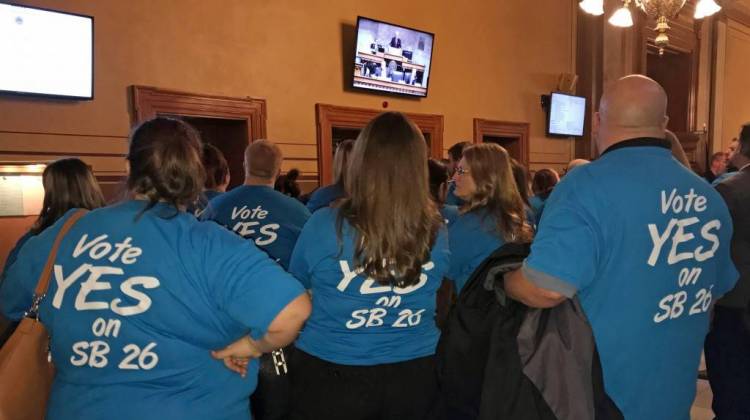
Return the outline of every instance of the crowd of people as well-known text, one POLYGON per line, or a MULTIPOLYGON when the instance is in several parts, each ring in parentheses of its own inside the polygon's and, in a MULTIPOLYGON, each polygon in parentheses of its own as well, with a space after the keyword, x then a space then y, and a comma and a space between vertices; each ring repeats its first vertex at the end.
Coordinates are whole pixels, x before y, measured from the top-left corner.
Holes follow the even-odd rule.
MULTIPOLYGON (((45 194, 42 214, 8 257, 0 286, 0 310, 10 320, 20 320, 35 300, 35 285, 63 224, 78 208, 88 211, 60 240, 49 289, 39 308, 39 317, 51 334, 50 354, 57 370, 47 411, 49 419, 442 419, 448 417, 440 406, 450 396, 436 359, 446 318, 488 257, 513 243, 531 245, 523 263, 494 273, 486 290, 530 308, 553 308, 570 299, 578 303, 595 342, 606 392, 622 419, 688 419, 701 355, 713 312, 713 325, 705 345, 718 419, 750 419, 750 281, 748 213, 750 125, 744 126, 729 155, 715 155, 706 177, 721 178, 728 158, 734 168, 714 187, 687 168, 666 131, 666 94, 655 81, 635 74, 614 82, 605 92, 594 125, 599 159, 573 161, 562 175, 547 167, 532 174, 497 144, 460 142, 449 149, 447 161, 429 159, 425 139, 415 124, 399 112, 377 115, 356 138, 339 143, 334 159, 334 182, 301 199, 297 170, 281 177, 282 151, 268 139, 252 142, 244 152, 245 183, 228 191, 230 171, 219 149, 201 142, 198 132, 181 120, 159 116, 136 127, 129 138, 127 199, 107 206, 90 168, 76 157, 49 163, 43 175, 45 194)), ((564 371, 552 358, 542 369, 564 371)))

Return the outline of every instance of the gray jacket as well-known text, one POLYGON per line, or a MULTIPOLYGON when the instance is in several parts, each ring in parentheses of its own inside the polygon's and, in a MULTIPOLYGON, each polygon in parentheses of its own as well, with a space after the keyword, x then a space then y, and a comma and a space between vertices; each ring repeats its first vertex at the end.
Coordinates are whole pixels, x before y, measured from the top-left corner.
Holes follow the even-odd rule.
POLYGON ((733 235, 731 245, 732 258, 735 265, 741 275, 734 289, 728 293, 716 303, 721 306, 742 309, 747 309, 750 304, 750 167, 746 166, 735 175, 718 184, 716 188, 725 201, 732 217, 733 227, 733 235))

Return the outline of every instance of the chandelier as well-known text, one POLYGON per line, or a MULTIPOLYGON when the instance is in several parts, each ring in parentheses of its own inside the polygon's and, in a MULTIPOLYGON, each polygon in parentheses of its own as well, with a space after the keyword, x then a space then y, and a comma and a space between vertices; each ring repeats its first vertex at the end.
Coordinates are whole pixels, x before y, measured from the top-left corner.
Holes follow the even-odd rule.
MULTIPOLYGON (((685 5, 688 0, 623 0, 623 6, 610 17, 609 24, 620 27, 633 27, 633 20, 631 10, 631 4, 645 12, 651 19, 655 19, 657 23, 654 29, 657 34, 654 41, 659 50, 659 55, 663 55, 665 47, 669 44, 669 38, 667 32, 670 28, 669 20, 674 18, 685 5)), ((717 13, 722 8, 713 0, 698 0, 695 11, 694 19, 700 19, 717 13)), ((581 0, 579 5, 584 12, 597 16, 604 14, 603 6, 604 0, 581 0)))

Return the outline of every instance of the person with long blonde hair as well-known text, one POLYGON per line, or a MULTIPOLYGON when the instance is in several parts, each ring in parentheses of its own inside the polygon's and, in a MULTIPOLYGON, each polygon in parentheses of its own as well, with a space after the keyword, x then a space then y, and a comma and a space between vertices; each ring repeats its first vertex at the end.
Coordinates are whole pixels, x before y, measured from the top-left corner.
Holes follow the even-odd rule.
POLYGON ((463 288, 473 271, 495 250, 507 242, 527 242, 533 238, 533 230, 528 221, 525 204, 519 192, 513 175, 511 161, 506 150, 495 143, 484 143, 467 147, 454 175, 456 195, 464 201, 458 218, 449 228, 451 259, 451 266, 448 276, 455 283, 457 294, 463 288))
POLYGON ((292 255, 290 270, 313 294, 312 315, 297 341, 290 368, 292 372, 292 419, 425 419, 432 408, 437 387, 434 360, 439 331, 435 324, 436 294, 449 264, 448 240, 441 216, 429 190, 426 143, 420 131, 403 114, 390 112, 379 115, 366 126, 354 144, 346 177, 346 198, 333 207, 323 208, 314 213, 303 229, 292 255))

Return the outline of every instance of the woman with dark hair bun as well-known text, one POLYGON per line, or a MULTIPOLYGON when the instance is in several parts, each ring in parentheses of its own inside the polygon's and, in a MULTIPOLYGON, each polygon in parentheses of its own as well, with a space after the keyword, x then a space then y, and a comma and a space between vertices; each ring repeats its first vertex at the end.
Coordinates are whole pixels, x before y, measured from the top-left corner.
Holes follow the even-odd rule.
MULTIPOLYGON (((50 287, 39 308, 39 317, 50 333, 51 356, 57 371, 47 409, 47 419, 228 419, 249 419, 248 399, 256 384, 258 362, 245 359, 289 344, 310 312, 309 300, 301 285, 255 246, 214 223, 203 223, 183 210, 201 193, 205 177, 201 159, 201 143, 197 132, 184 121, 161 117, 141 123, 131 134, 127 158, 130 168, 127 184, 131 199, 87 213, 75 224, 61 242, 50 287), (229 345, 227 349, 211 354, 212 350, 229 345)), ((0 308, 9 319, 19 319, 30 306, 36 281, 61 226, 73 212, 68 212, 49 228, 26 242, 0 290, 0 308)))
POLYGON ((426 419, 433 406, 437 388, 434 358, 439 332, 435 322, 436 294, 449 262, 447 236, 438 209, 429 192, 426 143, 418 128, 401 113, 388 112, 375 117, 362 131, 354 144, 346 174, 346 197, 334 207, 323 208, 314 213, 304 227, 292 254, 290 270, 313 294, 312 316, 297 341, 291 364, 292 419, 363 419, 426 419))

